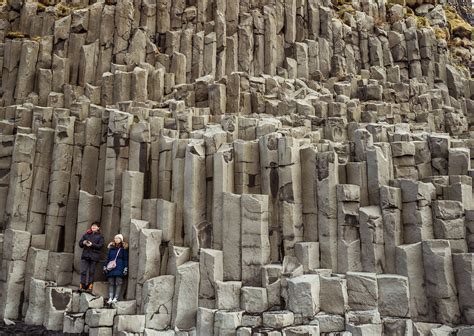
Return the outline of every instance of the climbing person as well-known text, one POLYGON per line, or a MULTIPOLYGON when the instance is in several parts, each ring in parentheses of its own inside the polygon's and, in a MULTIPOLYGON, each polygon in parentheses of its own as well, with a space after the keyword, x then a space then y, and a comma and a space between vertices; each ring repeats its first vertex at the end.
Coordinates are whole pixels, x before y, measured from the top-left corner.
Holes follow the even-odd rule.
POLYGON ((80 265, 81 270, 80 289, 85 290, 92 291, 96 266, 100 259, 101 250, 104 245, 104 239, 100 232, 100 229, 98 223, 93 223, 79 241, 79 246, 83 248, 80 265))
POLYGON ((123 278, 128 274, 128 244, 124 242, 124 238, 122 234, 117 234, 114 238, 114 240, 108 244, 108 254, 106 263, 104 265, 103 269, 108 281, 109 287, 109 296, 107 304, 109 304, 117 302, 120 296, 123 282, 123 278))

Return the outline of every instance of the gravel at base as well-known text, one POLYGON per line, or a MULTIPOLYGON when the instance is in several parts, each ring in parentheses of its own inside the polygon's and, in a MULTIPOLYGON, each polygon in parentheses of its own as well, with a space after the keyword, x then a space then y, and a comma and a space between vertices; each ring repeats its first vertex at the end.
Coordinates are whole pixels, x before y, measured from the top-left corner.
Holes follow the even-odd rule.
POLYGON ((2 321, 0 324, 0 335, 7 335, 30 336, 53 336, 76 335, 87 335, 85 334, 73 334, 54 331, 49 331, 44 328, 40 326, 35 326, 27 325, 22 322, 18 322, 14 325, 7 326, 2 321))

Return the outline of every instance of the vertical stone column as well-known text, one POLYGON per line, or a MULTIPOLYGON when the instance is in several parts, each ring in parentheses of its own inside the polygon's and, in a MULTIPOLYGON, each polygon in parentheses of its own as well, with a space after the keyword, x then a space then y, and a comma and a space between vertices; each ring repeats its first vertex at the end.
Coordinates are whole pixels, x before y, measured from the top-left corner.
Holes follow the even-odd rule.
POLYGON ((113 101, 111 102, 116 103, 131 100, 131 90, 132 72, 123 71, 119 70, 115 70, 113 77, 113 91, 112 93, 113 101))
POLYGON ((180 44, 180 53, 184 55, 186 64, 185 66, 186 78, 187 82, 191 81, 192 59, 192 41, 194 33, 194 29, 192 28, 187 28, 182 31, 181 39, 180 44))
POLYGON ((146 315, 146 326, 161 330, 170 327, 171 323, 172 310, 172 306, 174 291, 175 277, 171 275, 165 275, 153 278, 145 282, 143 286, 141 312, 146 315))
POLYGON ((2 75, 2 89, 4 93, 3 96, 5 106, 12 105, 14 102, 14 93, 17 80, 18 70, 23 40, 17 39, 6 39, 4 49, 4 57, 2 75))
POLYGON ((197 245, 199 240, 198 228, 206 219, 206 191, 205 152, 204 142, 200 141, 189 142, 186 149, 184 173, 184 196, 183 200, 186 207, 183 207, 184 241, 186 245, 191 247, 193 255, 197 255, 199 246, 197 245))
POLYGON ((260 193, 260 172, 258 142, 254 141, 248 141, 236 140, 234 142, 235 164, 235 175, 234 184, 236 194, 253 193, 260 193))
POLYGON ((212 32, 207 35, 204 38, 203 62, 203 75, 209 75, 214 79, 216 75, 216 57, 217 53, 216 40, 216 32, 212 32))
POLYGON ((189 329, 195 326, 196 316, 198 308, 199 287, 200 277, 199 263, 190 261, 178 266, 175 278, 175 292, 173 298, 172 325, 180 329, 189 329))
POLYGON ((226 41, 226 74, 228 75, 234 72, 238 71, 238 46, 239 48, 238 39, 238 35, 239 34, 235 33, 232 35, 227 36, 226 41))
POLYGON ((254 42, 253 27, 253 23, 252 16, 247 13, 242 13, 240 16, 238 34, 238 70, 242 72, 248 73, 250 76, 253 75, 253 69, 252 65, 253 59, 253 48, 254 42))
POLYGON ((241 215, 242 217, 241 228, 242 278, 243 285, 252 286, 262 286, 262 267, 270 262, 270 246, 268 234, 268 196, 264 195, 257 195, 243 194, 241 197, 241 215))
POLYGON ((278 139, 278 166, 279 198, 280 202, 279 209, 279 218, 281 222, 284 255, 294 256, 294 244, 303 240, 302 196, 301 181, 300 147, 297 139, 289 137, 282 137, 278 139))
POLYGON ((415 181, 419 179, 418 171, 415 165, 415 146, 412 142, 401 141, 399 142, 391 142, 391 150, 393 158, 394 172, 394 178, 402 178, 411 179, 415 181))
POLYGON ((85 191, 81 190, 79 194, 78 210, 78 214, 75 238, 74 247, 74 271, 79 274, 80 270, 80 262, 82 250, 79 246, 78 243, 82 236, 93 223, 101 223, 102 197, 97 195, 93 195, 85 191))
POLYGON ((382 213, 379 206, 370 206, 368 207, 361 207, 359 210, 360 234, 361 240, 361 253, 362 269, 366 272, 383 273, 385 268, 384 237, 382 213))
POLYGON ((433 175, 448 175, 448 164, 449 150, 451 143, 449 135, 443 135, 430 135, 428 143, 429 143, 429 148, 431 152, 431 162, 433 173, 433 175))
POLYGON ((337 219, 338 229, 337 252, 337 273, 346 273, 350 271, 362 271, 360 241, 361 243, 359 219, 360 195, 360 189, 357 185, 342 184, 337 186, 337 219))
POLYGON ((6 206, 8 198, 8 194, 10 182, 11 169, 13 149, 14 149, 15 135, 7 134, 0 134, 0 167, 6 172, 0 178, 0 228, 3 229, 6 227, 5 222, 5 214, 6 206))
POLYGON ((276 133, 269 133, 269 134, 262 136, 259 140, 260 173, 261 179, 261 189, 263 194, 268 195, 269 207, 269 234, 271 254, 271 260, 274 261, 282 260, 283 256, 281 255, 282 251, 281 247, 282 241, 282 230, 280 220, 279 218, 280 214, 279 208, 280 204, 279 195, 280 182, 279 173, 279 159, 278 144, 282 134, 276 133))
POLYGON ((25 270, 29 246, 30 246, 31 236, 30 232, 8 229, 5 232, 2 257, 2 275, 0 278, 0 318, 11 319, 16 319, 20 318, 21 305, 21 301, 24 285, 25 277, 25 270))
POLYGON ((252 10, 253 24, 254 46, 254 52, 252 65, 253 71, 254 76, 259 76, 264 73, 265 59, 265 27, 264 18, 260 10, 252 10))
POLYGON ((122 186, 120 222, 120 231, 125 237, 129 237, 130 229, 129 224, 132 219, 141 219, 142 215, 141 211, 142 207, 144 182, 144 174, 136 171, 124 171, 122 177, 122 186))
POLYGON ((163 242, 170 242, 174 245, 175 239, 175 222, 176 208, 176 204, 162 199, 158 199, 156 203, 156 219, 157 229, 162 230, 162 238, 163 242))
POLYGON ((113 44, 114 46, 113 53, 116 58, 116 62, 119 64, 124 64, 124 58, 126 54, 128 46, 129 41, 131 36, 132 26, 133 19, 135 10, 133 0, 120 0, 115 7, 115 18, 114 16, 115 27, 113 44))
MULTIPOLYGON (((159 154, 160 152, 158 163, 159 161, 158 174, 158 197, 167 200, 171 200, 172 172, 173 164, 172 155, 173 143, 173 139, 165 136, 161 136, 159 142, 159 154)), ((172 200, 176 202, 179 200, 172 200)))
POLYGON ((76 33, 71 31, 67 39, 68 41, 67 55, 69 71, 69 81, 64 84, 78 85, 79 63, 81 50, 82 46, 86 44, 86 34, 80 32, 76 33))
POLYGON ((336 186, 339 182, 338 165, 338 156, 336 152, 324 152, 316 154, 317 159, 318 171, 317 192, 318 198, 318 230, 320 246, 321 264, 321 268, 329 268, 335 270, 337 269, 337 205, 336 186))
MULTIPOLYGON (((162 68, 152 70, 148 75, 149 76, 148 83, 148 99, 159 102, 161 101, 164 93, 164 82, 165 70, 162 68)), ((150 119, 150 123, 154 123, 151 121, 150 119)), ((153 130, 153 126, 152 127, 153 130)))
POLYGON ((82 157, 81 180, 80 189, 92 194, 94 194, 96 190, 98 171, 99 153, 102 140, 102 119, 96 116, 85 119, 85 130, 84 145, 82 157))
POLYGON ((274 8, 271 6, 264 6, 264 26, 265 30, 264 35, 264 49, 265 47, 264 56, 264 72, 270 76, 274 76, 276 72, 277 54, 276 48, 277 46, 277 33, 276 28, 274 8))
POLYGON ((172 160, 172 176, 171 199, 176 205, 175 211, 174 238, 174 245, 184 245, 184 224, 183 220, 184 204, 184 188, 185 182, 184 178, 185 164, 185 157, 188 140, 182 139, 177 139, 173 141, 171 154, 172 160))
POLYGON ((166 268, 166 274, 176 275, 178 267, 183 264, 189 261, 191 256, 190 249, 189 247, 180 247, 169 244, 168 249, 168 256, 166 268))
POLYGON ((227 192, 223 192, 221 195, 222 199, 222 205, 221 209, 222 213, 222 240, 223 262, 223 272, 224 280, 229 281, 240 281, 242 277, 242 250, 241 245, 242 225, 241 196, 227 192))
MULTIPOLYGON (((129 168, 130 171, 136 171, 140 172, 144 174, 146 180, 149 176, 149 172, 150 140, 150 123, 145 121, 140 121, 140 122, 132 124, 130 131, 130 145, 129 168)), ((146 190, 145 195, 149 195, 150 191, 148 186, 145 186, 146 190)))
POLYGON ((309 77, 308 56, 308 45, 305 43, 299 42, 295 44, 295 58, 297 62, 297 74, 298 78, 303 78, 308 79, 309 77))
POLYGON ((382 186, 380 190, 380 206, 382 211, 383 221, 384 254, 385 256, 385 268, 384 272, 392 274, 396 272, 396 247, 403 243, 402 216, 401 212, 402 204, 401 189, 387 186, 382 186))
POLYGON ((465 213, 466 233, 466 241, 468 246, 468 250, 470 253, 474 252, 474 210, 466 210, 465 213))
POLYGON ((5 220, 7 228, 19 230, 26 230, 27 226, 27 221, 30 197, 32 189, 36 148, 36 137, 33 135, 20 133, 16 135, 13 149, 10 173, 10 179, 8 193, 5 210, 5 220))
POLYGON ((318 218, 317 185, 318 174, 317 165, 317 148, 311 146, 302 148, 300 151, 301 163, 301 180, 302 196, 304 240, 307 241, 311 241, 315 242, 319 240, 318 231, 318 218))
POLYGON ((52 70, 48 69, 38 69, 38 72, 36 80, 37 84, 39 99, 38 103, 42 106, 46 106, 47 105, 48 97, 49 93, 52 92, 52 70))
POLYGON ((368 180, 369 203, 372 205, 378 205, 380 200, 379 195, 379 188, 384 185, 388 185, 389 180, 393 177, 391 161, 390 143, 378 143, 374 146, 367 149, 367 174, 370 178, 368 180))
POLYGON ((104 109, 101 113, 101 127, 99 132, 100 136, 100 141, 98 158, 97 171, 96 184, 94 188, 96 194, 102 196, 104 195, 104 190, 106 171, 107 156, 108 138, 108 126, 110 118, 111 109, 104 109))
POLYGON ((458 324, 460 320, 460 313, 453 267, 452 255, 449 241, 445 240, 423 240, 422 244, 423 256, 423 262, 425 274, 426 291, 427 297, 430 302, 435 315, 436 320, 444 324, 458 324))
POLYGON ((209 106, 211 115, 219 115, 226 114, 226 85, 217 83, 218 84, 213 84, 209 85, 209 106))
POLYGON ((234 165, 233 148, 229 145, 224 145, 212 156, 213 170, 213 181, 212 185, 213 189, 212 194, 212 209, 213 249, 223 250, 224 235, 223 230, 224 225, 223 220, 223 206, 224 200, 223 193, 230 193, 234 191, 234 165))
POLYGON ((428 301, 425 290, 425 282, 424 284, 425 272, 423 266, 423 255, 421 243, 414 244, 402 245, 396 247, 396 273, 408 277, 409 282, 410 300, 410 311, 412 319, 417 319, 430 320, 430 313, 428 301))
POLYGON ((226 105, 225 110, 226 114, 233 114, 238 115, 240 111, 240 74, 236 73, 232 73, 228 75, 228 79, 226 89, 226 105))
POLYGON ((129 274, 128 278, 127 291, 124 297, 128 300, 136 299, 137 295, 142 293, 137 293, 137 287, 138 279, 139 265, 141 262, 139 257, 140 247, 140 234, 142 229, 148 229, 149 225, 149 222, 140 220, 132 219, 130 222, 130 233, 128 238, 129 246, 129 274))
POLYGON ((178 52, 174 52, 171 58, 170 72, 175 74, 175 84, 178 85, 182 84, 186 84, 186 56, 178 52))
POLYGON ((365 206, 369 205, 368 184, 367 166, 366 161, 361 162, 347 162, 346 167, 347 184, 354 184, 360 186, 360 205, 365 206))
POLYGON ((149 157, 149 167, 150 191, 149 198, 158 198, 158 184, 159 162, 159 142, 160 134, 164 126, 164 118, 153 116, 149 116, 150 130, 150 134, 149 157))
POLYGON ((208 249, 200 249, 200 257, 199 261, 201 278, 199 288, 199 306, 207 308, 216 308, 216 281, 223 281, 224 272, 223 271, 223 252, 218 250, 208 249))
POLYGON ((156 22, 157 24, 156 31, 158 34, 162 34, 170 30, 171 28, 171 20, 170 16, 171 10, 171 6, 172 2, 168 0, 157 0, 157 17, 156 22))
POLYGON ((135 298, 139 307, 142 303, 142 289, 145 282, 160 275, 160 270, 161 258, 160 247, 162 239, 162 230, 148 229, 143 228, 139 230, 138 249, 138 260, 136 260, 138 264, 136 289, 135 294, 136 294, 135 298))
POLYGON ((297 0, 285 0, 284 4, 285 18, 285 42, 289 44, 295 43, 296 39, 296 21, 297 17, 296 16, 296 4, 297 0))
POLYGON ((29 306, 31 302, 35 300, 30 294, 30 289, 33 278, 42 280, 46 279, 46 273, 49 255, 49 251, 36 248, 31 246, 28 251, 28 254, 26 262, 25 275, 24 294, 25 300, 22 307, 22 315, 26 315, 29 306))
MULTIPOLYGON (((131 75, 130 92, 130 97, 133 101, 138 102, 146 102, 148 98, 148 69, 144 69, 140 67, 135 67, 131 75)), ((141 30, 137 30, 137 33, 135 33, 135 37, 137 34, 141 30)), ((136 48, 143 48, 141 46, 136 48)), ((143 50, 143 55, 145 52, 143 50)), ((144 38, 142 34, 141 36, 144 38)))
POLYGON ((87 84, 95 84, 96 77, 96 72, 99 53, 99 43, 96 39, 96 42, 84 45, 80 48, 80 53, 78 69, 78 84, 83 87, 87 84))
POLYGON ((404 243, 414 243, 429 239, 434 239, 434 234, 431 206, 431 201, 435 196, 435 189, 432 183, 417 182, 408 180, 401 180, 400 185, 402 192, 402 211, 403 225, 404 243))
POLYGON ((50 182, 48 194, 48 206, 45 224, 46 240, 46 249, 53 251, 58 251, 63 248, 64 228, 66 222, 67 206, 66 208, 69 191, 69 186, 74 149, 74 131, 75 117, 61 117, 57 119, 54 143, 50 182))
POLYGON ((431 163, 431 154, 428 143, 427 141, 413 141, 415 148, 414 161, 415 159, 415 166, 418 172, 418 178, 421 179, 426 178, 433 175, 431 163))
POLYGON ((472 325, 474 322, 474 303, 471 299, 474 295, 474 288, 472 279, 474 270, 474 253, 454 253, 453 258, 454 274, 458 291, 459 306, 462 314, 463 322, 472 325))
POLYGON ((226 27, 225 8, 223 9, 216 9, 215 14, 215 20, 216 42, 216 64, 215 79, 220 80, 226 75, 226 71, 227 51, 226 46, 227 38, 226 27))
MULTIPOLYGON (((66 207, 66 215, 64 235, 64 247, 63 251, 71 253, 74 249, 73 245, 75 239, 77 220, 77 212, 81 179, 81 171, 85 134, 85 122, 76 120, 74 134, 74 141, 73 156, 71 168, 71 173, 69 183, 69 192, 66 207)), ((80 116, 80 113, 74 113, 80 116)))
POLYGON ((443 200, 437 200, 432 203, 433 221, 434 237, 437 239, 444 239, 449 240, 451 248, 453 253, 462 253, 467 252, 466 233, 465 219, 464 216, 465 211, 462 203, 457 201, 443 200))
POLYGON ((203 76, 204 72, 203 66, 204 64, 204 31, 200 31, 194 35, 193 40, 192 62, 191 79, 194 80, 203 76))
POLYGON ((120 216, 120 209, 121 205, 123 173, 128 168, 129 146, 129 132, 133 121, 133 117, 130 113, 121 112, 117 110, 109 110, 110 113, 108 125, 107 144, 106 150, 104 179, 103 192, 103 198, 101 226, 102 232, 106 241, 111 240, 115 234, 119 232, 121 223, 120 216))
POLYGON ((18 78, 16 81, 15 95, 15 99, 20 102, 24 100, 34 89, 35 78, 36 70, 36 65, 38 56, 39 48, 39 43, 35 41, 31 40, 23 40, 19 61, 18 72, 18 78))

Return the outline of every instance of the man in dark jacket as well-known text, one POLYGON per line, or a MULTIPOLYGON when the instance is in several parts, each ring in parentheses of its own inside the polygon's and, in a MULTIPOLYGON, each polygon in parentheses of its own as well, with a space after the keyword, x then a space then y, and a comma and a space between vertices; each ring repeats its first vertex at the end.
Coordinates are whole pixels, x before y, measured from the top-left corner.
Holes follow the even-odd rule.
POLYGON ((79 245, 83 250, 81 258, 81 280, 80 289, 92 290, 94 280, 94 276, 96 265, 100 260, 101 250, 104 244, 104 239, 100 232, 99 227, 97 223, 93 223, 90 228, 82 237, 79 241, 79 245))

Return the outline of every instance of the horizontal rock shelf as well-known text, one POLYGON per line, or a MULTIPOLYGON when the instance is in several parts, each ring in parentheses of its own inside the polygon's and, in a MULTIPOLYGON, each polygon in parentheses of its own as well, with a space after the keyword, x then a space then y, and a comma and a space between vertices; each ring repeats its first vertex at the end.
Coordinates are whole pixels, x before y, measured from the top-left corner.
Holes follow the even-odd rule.
POLYGON ((474 335, 474 197, 474 81, 471 76, 473 52, 472 29, 452 7, 430 2, 295 0, 44 0, 38 2, 15 0, 0 4, 0 317, 67 333, 87 333, 91 335, 285 336, 306 335, 350 336, 397 335, 474 335), (92 223, 98 223, 107 243, 119 232, 129 244, 129 272, 122 301, 106 306, 107 284, 99 268, 93 293, 78 293, 81 250, 78 240, 92 223))

